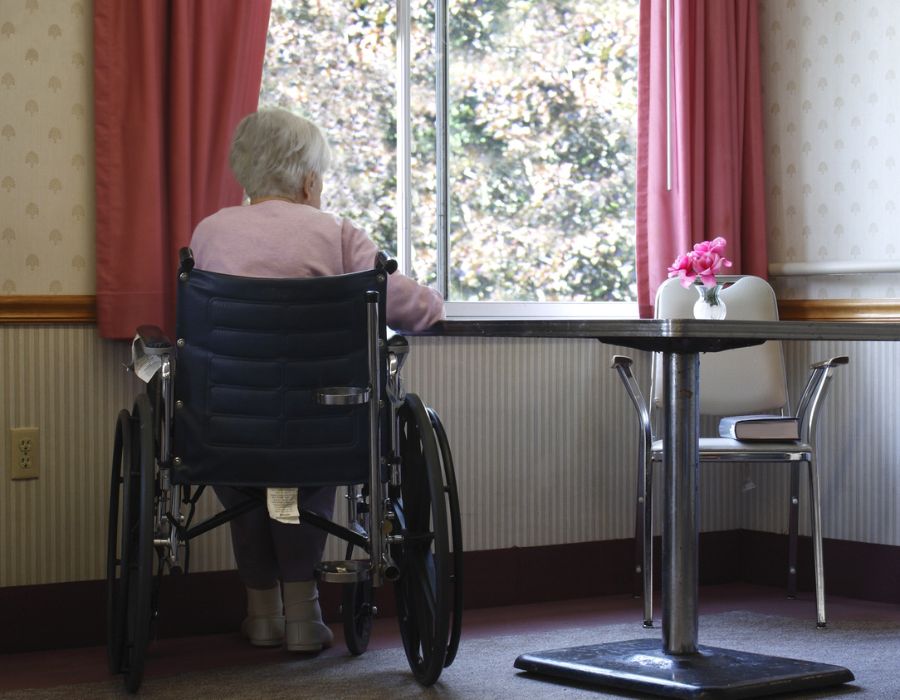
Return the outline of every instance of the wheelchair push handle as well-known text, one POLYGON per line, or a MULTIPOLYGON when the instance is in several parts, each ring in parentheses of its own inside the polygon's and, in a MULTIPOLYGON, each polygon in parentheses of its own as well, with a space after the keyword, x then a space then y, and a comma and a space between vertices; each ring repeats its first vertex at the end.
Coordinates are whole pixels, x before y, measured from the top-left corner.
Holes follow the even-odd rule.
POLYGON ((394 273, 397 269, 398 265, 396 260, 387 256, 383 251, 380 251, 376 254, 374 267, 379 270, 385 271, 389 275, 394 273))
POLYGON ((189 273, 193 270, 195 263, 192 251, 190 247, 185 246, 179 249, 179 273, 189 273))

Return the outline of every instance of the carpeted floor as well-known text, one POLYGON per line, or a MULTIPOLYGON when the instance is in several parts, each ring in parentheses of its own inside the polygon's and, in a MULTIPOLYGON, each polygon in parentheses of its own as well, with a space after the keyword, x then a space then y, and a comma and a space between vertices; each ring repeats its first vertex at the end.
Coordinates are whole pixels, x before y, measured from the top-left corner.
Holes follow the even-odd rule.
MULTIPOLYGON (((463 699, 524 698, 549 699, 637 697, 625 694, 609 694, 589 688, 559 684, 522 673, 512 667, 519 653, 658 635, 658 630, 642 631, 632 623, 471 639, 463 638, 457 659, 433 688, 423 689, 412 678, 401 649, 373 649, 358 657, 333 655, 299 660, 290 659, 277 663, 181 674, 175 677, 145 678, 139 698, 214 698, 218 700, 252 698, 280 699, 327 698, 379 699, 421 697, 463 699)), ((826 691, 794 695, 807 698, 840 697, 882 698, 896 700, 900 695, 900 625, 895 621, 833 622, 828 629, 817 630, 806 620, 737 611, 701 616, 700 644, 836 664, 851 668, 857 681, 826 691)), ((29 700, 83 698, 97 699, 127 697, 118 678, 103 682, 0 693, 2 700, 25 698, 29 700)))

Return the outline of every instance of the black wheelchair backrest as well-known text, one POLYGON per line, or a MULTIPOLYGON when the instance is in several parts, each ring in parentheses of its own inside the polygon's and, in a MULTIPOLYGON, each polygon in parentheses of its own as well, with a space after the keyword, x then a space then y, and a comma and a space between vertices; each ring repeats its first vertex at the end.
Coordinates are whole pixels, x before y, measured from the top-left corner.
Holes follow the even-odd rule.
MULTIPOLYGON (((175 380, 173 479, 176 483, 286 486, 360 483, 368 478, 369 426, 367 405, 322 405, 316 401, 316 391, 324 387, 374 387, 369 375, 367 315, 372 292, 377 292, 379 312, 378 337, 385 341, 384 308, 387 272, 383 268, 331 277, 292 279, 245 278, 200 270, 182 262, 178 285, 175 380)), ((379 372, 383 372, 384 361, 378 360, 379 372)))

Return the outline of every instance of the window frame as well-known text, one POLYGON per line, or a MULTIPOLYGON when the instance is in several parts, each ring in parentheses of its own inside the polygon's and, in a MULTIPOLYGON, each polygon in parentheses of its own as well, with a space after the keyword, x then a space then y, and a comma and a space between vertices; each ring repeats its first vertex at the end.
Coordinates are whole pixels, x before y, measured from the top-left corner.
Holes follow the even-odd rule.
MULTIPOLYGON (((445 301, 445 313, 448 320, 520 319, 525 320, 626 318, 639 318, 638 302, 520 301, 449 301, 449 147, 448 140, 449 108, 449 72, 448 49, 449 0, 434 0, 435 14, 435 47, 436 215, 435 245, 436 249, 436 287, 445 301)), ((411 274, 413 253, 411 223, 411 160, 410 45, 411 39, 410 16, 410 0, 397 0, 396 52, 397 56, 397 223, 397 258, 400 271, 407 275, 411 274)))

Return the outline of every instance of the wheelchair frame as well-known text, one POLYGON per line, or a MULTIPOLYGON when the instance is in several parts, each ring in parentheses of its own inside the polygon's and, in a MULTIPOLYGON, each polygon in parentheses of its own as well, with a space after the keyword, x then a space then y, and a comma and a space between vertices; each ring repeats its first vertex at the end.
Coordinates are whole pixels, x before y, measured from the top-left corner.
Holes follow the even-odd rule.
MULTIPOLYGON (((315 396, 319 405, 368 405, 369 445, 368 482, 347 485, 347 526, 300 508, 300 519, 348 543, 345 560, 320 563, 316 573, 319 580, 344 584, 341 612, 348 651, 357 656, 367 649, 375 607, 373 589, 393 582, 401 634, 409 666, 421 685, 432 685, 455 658, 461 633, 462 601, 462 537, 455 474, 447 437, 437 413, 424 405, 417 395, 405 392, 400 373, 409 351, 407 340, 398 334, 384 342, 384 319, 379 316, 379 292, 366 291, 368 387, 322 387, 315 396), (368 554, 368 559, 351 559, 354 546, 368 554)), ((140 687, 152 623, 158 617, 158 592, 162 572, 188 573, 190 541, 256 507, 265 507, 265 498, 253 488, 243 489, 248 499, 194 524, 194 507, 207 484, 177 483, 172 471, 181 464, 173 454, 174 414, 181 406, 175 395, 176 354, 185 342, 179 339, 174 346, 158 327, 139 326, 131 369, 147 383, 147 391, 138 396, 130 413, 123 409, 117 418, 111 479, 107 563, 107 646, 111 672, 123 674, 126 688, 133 693, 140 687)), ((187 283, 194 265, 190 249, 180 251, 179 282, 187 283)), ((396 263, 380 254, 375 260, 380 281, 396 269, 396 263)))

